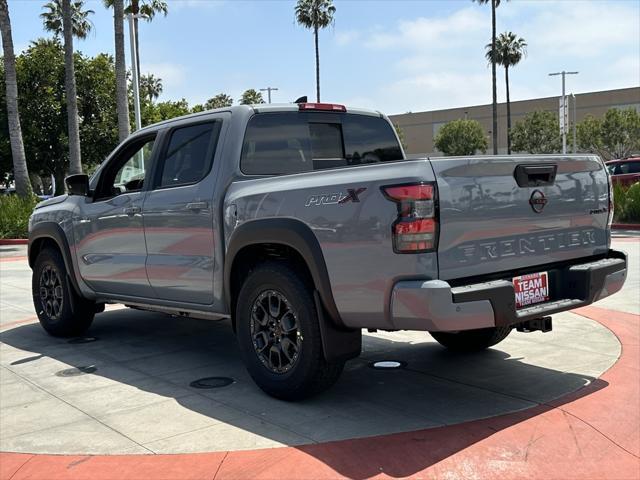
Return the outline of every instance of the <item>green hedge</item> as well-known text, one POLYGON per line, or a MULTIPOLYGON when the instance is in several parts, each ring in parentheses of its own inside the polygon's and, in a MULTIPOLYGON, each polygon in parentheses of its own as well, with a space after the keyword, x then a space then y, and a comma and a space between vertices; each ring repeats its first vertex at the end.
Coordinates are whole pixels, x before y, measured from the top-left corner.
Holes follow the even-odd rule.
POLYGON ((614 222, 625 223, 640 223, 640 182, 637 182, 629 187, 623 187, 619 185, 614 185, 614 222))
POLYGON ((0 239, 28 238, 28 220, 35 206, 40 200, 36 197, 24 199, 15 195, 4 195, 0 197, 0 239))

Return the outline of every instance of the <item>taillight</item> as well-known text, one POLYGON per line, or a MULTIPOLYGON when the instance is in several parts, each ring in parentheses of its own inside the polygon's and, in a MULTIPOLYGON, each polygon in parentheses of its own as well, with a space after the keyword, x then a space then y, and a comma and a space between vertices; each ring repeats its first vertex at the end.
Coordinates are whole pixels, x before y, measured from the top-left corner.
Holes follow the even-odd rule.
POLYGON ((344 105, 324 103, 299 103, 299 110, 304 111, 324 111, 345 112, 347 111, 344 105))
POLYGON ((381 189, 386 198, 397 204, 398 210, 398 217, 392 226, 393 245, 395 253, 418 253, 434 251, 437 247, 438 222, 436 212, 437 189, 433 183, 415 183, 382 187, 381 189))

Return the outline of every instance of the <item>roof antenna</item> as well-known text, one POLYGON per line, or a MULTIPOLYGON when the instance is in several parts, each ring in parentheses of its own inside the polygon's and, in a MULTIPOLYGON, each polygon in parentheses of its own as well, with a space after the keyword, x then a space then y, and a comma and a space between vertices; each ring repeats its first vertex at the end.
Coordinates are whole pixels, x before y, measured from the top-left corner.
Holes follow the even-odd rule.
POLYGON ((308 97, 306 96, 301 96, 303 97, 299 97, 294 103, 298 104, 303 103, 307 103, 308 101, 308 97))

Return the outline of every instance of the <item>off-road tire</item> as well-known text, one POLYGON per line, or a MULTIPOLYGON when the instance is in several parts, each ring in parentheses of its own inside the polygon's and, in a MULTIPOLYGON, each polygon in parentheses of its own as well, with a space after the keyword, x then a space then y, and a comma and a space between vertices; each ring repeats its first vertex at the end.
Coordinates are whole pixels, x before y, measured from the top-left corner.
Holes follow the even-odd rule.
POLYGON ((439 343, 451 351, 462 352, 477 352, 493 346, 501 342, 508 336, 511 331, 511 327, 494 327, 489 328, 456 332, 457 333, 447 332, 430 332, 431 336, 439 343))
POLYGON ((310 397, 324 391, 335 383, 343 370, 344 362, 327 362, 324 357, 318 316, 312 293, 314 288, 302 279, 297 271, 285 262, 270 261, 260 264, 249 273, 238 295, 235 317, 237 337, 244 363, 249 373, 257 385, 269 395, 283 400, 294 401, 310 397), (267 364, 261 357, 259 348, 260 344, 254 344, 253 328, 260 328, 255 319, 254 307, 270 292, 280 294, 286 301, 285 307, 297 317, 297 324, 301 337, 297 357, 288 371, 275 372, 272 365, 267 364))
POLYGON ((58 337, 70 337, 82 335, 91 325, 96 310, 95 303, 80 297, 74 290, 70 283, 63 259, 60 252, 56 248, 46 247, 37 255, 32 274, 32 294, 34 306, 41 325, 50 335, 58 337))

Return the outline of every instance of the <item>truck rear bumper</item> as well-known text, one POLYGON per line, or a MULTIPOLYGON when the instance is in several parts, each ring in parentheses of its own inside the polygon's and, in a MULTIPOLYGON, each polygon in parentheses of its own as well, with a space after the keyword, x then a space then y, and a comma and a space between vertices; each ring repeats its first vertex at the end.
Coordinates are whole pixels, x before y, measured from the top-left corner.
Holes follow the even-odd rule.
POLYGON ((585 263, 569 264, 547 268, 540 266, 539 271, 548 271, 551 285, 551 301, 516 310, 514 288, 510 278, 452 287, 449 283, 441 280, 417 281, 401 281, 395 284, 391 297, 390 314, 395 329, 434 331, 458 331, 510 325, 590 304, 619 291, 625 282, 627 273, 627 258, 625 253, 609 249, 606 258, 585 263))

